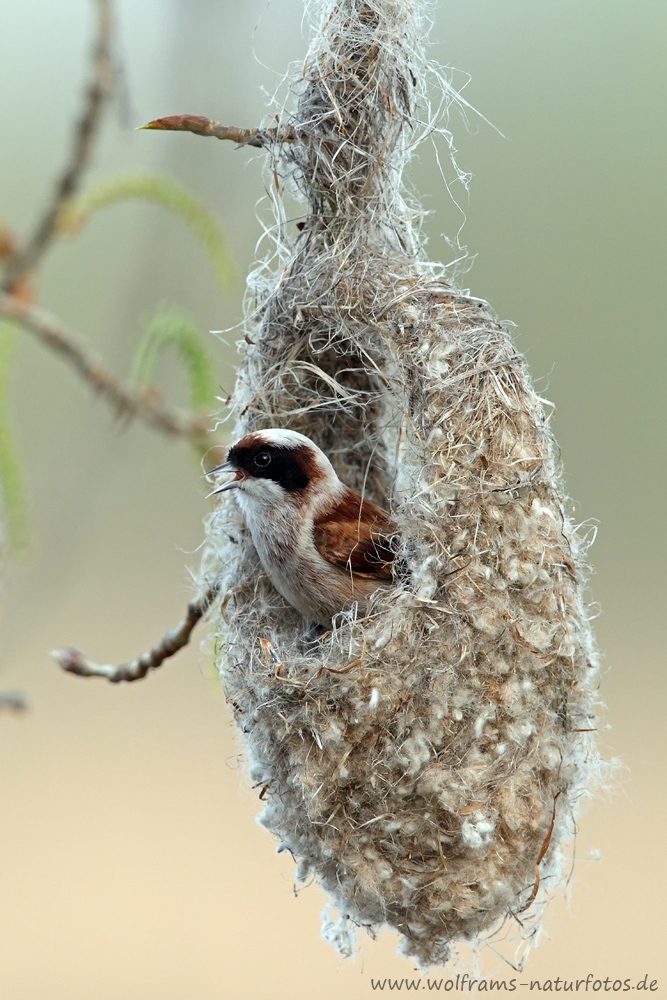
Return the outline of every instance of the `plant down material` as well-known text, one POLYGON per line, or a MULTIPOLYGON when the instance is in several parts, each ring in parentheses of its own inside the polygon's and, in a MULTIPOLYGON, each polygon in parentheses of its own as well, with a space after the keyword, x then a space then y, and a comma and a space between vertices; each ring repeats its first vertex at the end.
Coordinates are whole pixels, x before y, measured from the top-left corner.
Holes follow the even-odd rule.
POLYGON ((378 593, 367 619, 339 615, 333 632, 314 642, 266 579, 233 502, 223 501, 211 517, 204 577, 223 581, 218 650, 222 679, 246 742, 254 781, 263 786, 263 823, 298 860, 298 878, 314 877, 331 896, 341 919, 325 919, 325 936, 349 954, 352 924, 374 931, 386 922, 402 935, 402 951, 424 966, 446 962, 456 939, 476 940, 512 914, 525 938, 536 932, 546 899, 563 877, 562 843, 573 835, 576 811, 599 765, 591 734, 596 681, 595 651, 582 598, 583 548, 566 516, 552 436, 521 356, 485 302, 456 290, 420 248, 417 207, 408 200, 401 175, 423 127, 429 71, 421 47, 426 27, 420 4, 401 0, 329 0, 313 11, 317 22, 302 76, 292 85, 297 107, 284 123, 294 141, 269 145, 269 171, 278 213, 275 258, 251 276, 245 355, 234 394, 237 436, 269 426, 288 426, 309 436, 329 455, 342 481, 391 509, 401 531, 406 572, 392 593, 378 593), (280 211, 281 190, 300 196, 307 209, 293 239, 280 211))

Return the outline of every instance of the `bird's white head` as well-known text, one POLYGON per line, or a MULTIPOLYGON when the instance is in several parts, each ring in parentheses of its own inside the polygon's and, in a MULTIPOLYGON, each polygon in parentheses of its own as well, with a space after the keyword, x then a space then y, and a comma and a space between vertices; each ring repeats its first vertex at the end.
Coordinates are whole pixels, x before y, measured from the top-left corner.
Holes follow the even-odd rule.
POLYGON ((216 494, 236 489, 242 507, 251 504, 256 510, 290 502, 300 506, 314 502, 318 497, 335 495, 342 486, 328 458, 309 438, 292 430, 273 428, 249 433, 231 447, 224 464, 211 471, 210 475, 225 472, 234 473, 234 478, 212 492, 216 494))

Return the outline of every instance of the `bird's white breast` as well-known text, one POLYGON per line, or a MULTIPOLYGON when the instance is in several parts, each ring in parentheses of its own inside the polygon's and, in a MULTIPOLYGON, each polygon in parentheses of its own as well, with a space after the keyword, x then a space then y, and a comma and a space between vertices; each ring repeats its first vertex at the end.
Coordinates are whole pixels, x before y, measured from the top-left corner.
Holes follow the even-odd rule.
POLYGON ((235 495, 263 567, 277 591, 298 611, 310 620, 330 626, 332 616, 347 608, 356 599, 351 576, 328 562, 318 553, 313 541, 313 524, 314 512, 312 507, 286 495, 282 488, 271 480, 252 480, 236 491, 235 495))

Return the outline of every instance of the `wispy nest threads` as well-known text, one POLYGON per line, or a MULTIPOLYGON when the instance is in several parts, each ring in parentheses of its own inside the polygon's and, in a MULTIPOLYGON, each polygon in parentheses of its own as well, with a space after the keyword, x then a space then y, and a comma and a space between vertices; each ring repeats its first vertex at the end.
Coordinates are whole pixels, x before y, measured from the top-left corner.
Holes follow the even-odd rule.
POLYGON ((403 187, 403 170, 427 120, 427 87, 434 77, 421 49, 427 26, 421 4, 400 0, 329 0, 313 9, 313 39, 301 77, 291 80, 296 109, 282 122, 298 139, 271 147, 268 175, 277 212, 274 256, 251 276, 246 325, 246 350, 233 398, 237 436, 269 426, 287 426, 308 435, 329 455, 342 481, 391 509, 401 531, 406 572, 393 593, 379 594, 366 620, 341 615, 332 634, 313 646, 304 641, 304 623, 271 588, 232 502, 221 504, 209 521, 209 549, 202 572, 223 581, 218 641, 219 667, 265 803, 261 821, 298 860, 298 878, 314 876, 331 896, 341 920, 325 922, 325 934, 344 952, 351 950, 350 927, 392 925, 402 936, 402 950, 423 966, 445 962, 456 939, 474 940, 514 913, 528 936, 536 931, 545 898, 561 880, 561 846, 572 834, 578 806, 599 766, 591 731, 597 678, 595 651, 582 598, 584 551, 565 514, 554 445, 540 400, 506 329, 495 319, 486 303, 456 290, 422 250, 418 229, 420 214, 403 187), (283 218, 282 192, 299 197, 306 208, 297 229, 283 218))

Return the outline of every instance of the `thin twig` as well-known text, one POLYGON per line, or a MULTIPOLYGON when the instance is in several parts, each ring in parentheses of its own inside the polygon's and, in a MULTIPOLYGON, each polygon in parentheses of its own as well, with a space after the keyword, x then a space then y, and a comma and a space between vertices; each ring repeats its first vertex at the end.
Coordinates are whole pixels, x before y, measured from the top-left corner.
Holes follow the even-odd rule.
POLYGON ((150 130, 188 131, 197 135, 235 142, 240 146, 251 146, 259 148, 285 142, 294 142, 298 139, 295 131, 291 127, 262 129, 256 128, 241 128, 234 126, 226 126, 207 117, 183 114, 156 119, 139 128, 150 130))
POLYGON ((197 442, 208 443, 209 419, 206 414, 192 415, 172 408, 162 403, 149 391, 137 390, 123 385, 107 368, 100 356, 94 352, 56 317, 41 308, 22 301, 16 297, 0 292, 0 316, 18 323, 37 336, 41 342, 63 357, 93 389, 109 402, 118 415, 129 419, 136 417, 166 434, 183 437, 197 442))
MULTIPOLYGON (((15 233, 8 227, 0 222, 0 263, 4 267, 6 261, 11 261, 18 253, 19 244, 15 233)), ((20 276, 10 279, 7 283, 6 291, 24 301, 32 301, 34 297, 33 286, 30 276, 20 276)))
POLYGON ((118 666, 94 663, 78 650, 71 648, 55 649, 51 654, 65 671, 84 677, 103 677, 113 683, 128 682, 144 678, 150 670, 156 669, 167 659, 182 649, 189 642, 193 629, 206 613, 219 593, 219 585, 211 586, 199 599, 188 604, 186 615, 182 622, 175 628, 167 631, 157 646, 128 663, 118 666))
POLYGON ((5 279, 3 285, 4 291, 11 291, 19 280, 32 272, 48 249, 55 236, 58 217, 64 205, 77 191, 83 174, 89 164, 107 101, 111 94, 114 77, 111 54, 113 31, 112 0, 96 0, 97 12, 97 30, 92 52, 92 64, 91 77, 86 91, 83 114, 75 126, 69 162, 58 181, 52 198, 34 233, 23 249, 17 250, 7 262, 5 279))
POLYGON ((0 694, 0 711, 8 711, 14 714, 18 714, 28 710, 28 705, 26 700, 22 693, 15 691, 2 691, 0 694))

